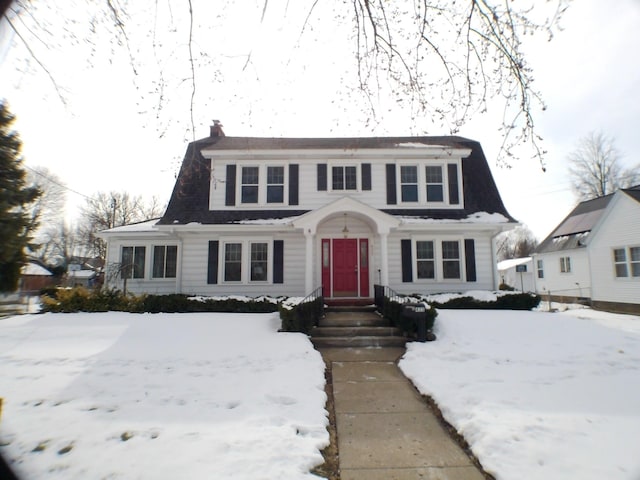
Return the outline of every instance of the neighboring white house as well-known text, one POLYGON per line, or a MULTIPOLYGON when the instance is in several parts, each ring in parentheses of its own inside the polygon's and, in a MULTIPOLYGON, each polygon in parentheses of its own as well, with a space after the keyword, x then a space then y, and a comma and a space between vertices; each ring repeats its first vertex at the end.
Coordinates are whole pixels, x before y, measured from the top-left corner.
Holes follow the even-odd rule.
POLYGON ((533 256, 536 273, 536 293, 559 299, 581 299, 601 308, 622 311, 640 311, 640 185, 627 189, 621 189, 613 194, 580 203, 538 247, 533 256))
POLYGON ((110 229, 101 233, 108 243, 106 284, 122 289, 126 277, 128 290, 134 292, 221 295, 225 294, 305 296, 321 286, 326 298, 373 298, 373 284, 386 285, 401 293, 461 291, 472 289, 496 289, 499 281, 495 265, 495 236, 518 225, 504 207, 479 142, 457 137, 325 138, 260 138, 224 136, 219 124, 213 125, 210 136, 189 145, 166 212, 160 220, 110 229))
POLYGON ((500 278, 500 283, 524 292, 535 292, 535 286, 533 262, 532 257, 522 257, 524 258, 509 259, 498 262, 498 271, 500 278))

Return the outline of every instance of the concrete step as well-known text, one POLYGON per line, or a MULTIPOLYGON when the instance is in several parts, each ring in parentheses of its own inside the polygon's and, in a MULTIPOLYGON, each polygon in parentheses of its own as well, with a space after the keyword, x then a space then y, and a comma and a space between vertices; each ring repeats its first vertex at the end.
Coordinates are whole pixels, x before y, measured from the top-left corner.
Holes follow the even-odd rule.
POLYGON ((325 308, 325 312, 375 312, 377 309, 373 303, 368 305, 340 305, 332 306, 330 305, 325 308))
POLYGON ((321 348, 332 347, 344 348, 353 347, 404 347, 407 341, 406 337, 396 336, 358 336, 354 337, 312 337, 311 340, 315 347, 321 348))
POLYGON ((366 336, 401 336, 402 332, 397 328, 389 326, 350 326, 342 327, 334 326, 330 327, 326 326, 320 326, 313 329, 311 333, 311 337, 343 337, 366 336))
POLYGON ((324 317, 319 322, 320 326, 372 326, 383 326, 388 325, 389 322, 375 312, 326 312, 324 317))

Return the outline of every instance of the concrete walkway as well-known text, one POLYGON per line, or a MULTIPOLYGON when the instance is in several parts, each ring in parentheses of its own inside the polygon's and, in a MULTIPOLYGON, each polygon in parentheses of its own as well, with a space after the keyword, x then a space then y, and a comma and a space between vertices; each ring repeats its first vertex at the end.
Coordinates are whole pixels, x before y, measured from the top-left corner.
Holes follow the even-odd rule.
POLYGON ((404 348, 319 348, 324 360, 332 368, 334 400, 336 419, 341 480, 483 480, 484 476, 474 465, 461 448, 452 440, 419 394, 397 366, 397 361, 404 352, 404 348))

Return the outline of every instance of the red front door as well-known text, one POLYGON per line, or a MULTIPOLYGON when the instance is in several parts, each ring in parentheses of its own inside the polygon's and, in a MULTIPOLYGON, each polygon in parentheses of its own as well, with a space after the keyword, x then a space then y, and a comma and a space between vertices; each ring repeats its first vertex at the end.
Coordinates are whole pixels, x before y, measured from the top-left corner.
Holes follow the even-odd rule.
POLYGON ((358 243, 357 239, 333 239, 333 297, 358 297, 358 243))

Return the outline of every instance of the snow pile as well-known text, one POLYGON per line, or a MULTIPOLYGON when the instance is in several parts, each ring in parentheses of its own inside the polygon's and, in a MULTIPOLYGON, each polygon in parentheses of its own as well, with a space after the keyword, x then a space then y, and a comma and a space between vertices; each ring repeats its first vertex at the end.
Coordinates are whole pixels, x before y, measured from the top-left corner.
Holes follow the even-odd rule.
POLYGON ((466 218, 457 220, 449 218, 447 219, 439 219, 419 217, 409 216, 399 216, 403 224, 419 225, 420 224, 447 223, 485 223, 490 224, 507 223, 510 221, 503 215, 498 213, 476 212, 468 215, 466 218))
POLYGON ((203 478, 266 479, 294 479, 317 478, 307 471, 324 460, 319 452, 327 443, 323 360, 303 334, 276 333, 280 322, 277 314, 132 314, 111 312, 99 314, 50 314, 3 319, 0 323, 0 397, 4 397, 4 409, 0 426, 0 451, 23 479, 109 478, 114 479, 199 479, 203 478))
POLYGON ((640 476, 637 435, 640 425, 640 317, 605 314, 582 310, 568 310, 564 313, 496 311, 440 310, 434 331, 439 341, 424 344, 410 343, 400 366, 422 393, 432 396, 440 407, 444 416, 466 439, 484 467, 499 480, 574 480, 637 480, 640 476), (607 326, 592 321, 594 316, 607 326))

